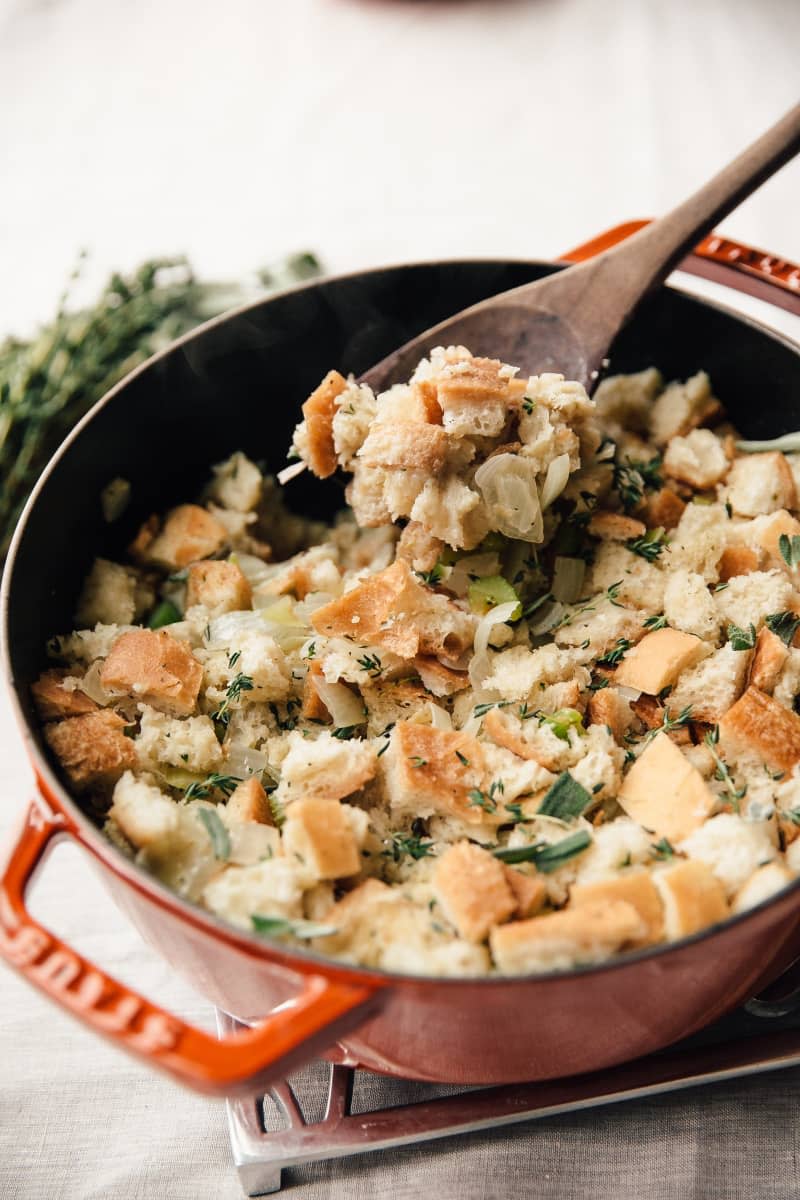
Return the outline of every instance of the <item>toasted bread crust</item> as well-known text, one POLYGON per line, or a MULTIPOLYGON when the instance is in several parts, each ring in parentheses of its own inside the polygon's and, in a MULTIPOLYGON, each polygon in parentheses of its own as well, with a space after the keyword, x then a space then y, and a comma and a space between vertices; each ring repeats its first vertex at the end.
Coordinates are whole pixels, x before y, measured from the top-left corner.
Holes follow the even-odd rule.
POLYGON ((397 557, 407 560, 416 571, 431 571, 436 565, 444 549, 445 543, 440 539, 433 536, 420 522, 410 520, 403 530, 397 545, 397 557))
POLYGON ((44 672, 31 686, 31 692, 40 718, 46 722, 84 714, 98 710, 99 706, 88 696, 78 689, 67 691, 62 685, 62 681, 70 673, 63 669, 51 669, 44 672))
POLYGON ((673 844, 683 839, 706 820, 714 808, 714 797, 699 772, 664 733, 658 733, 645 749, 629 771, 618 794, 618 801, 629 816, 658 837, 665 837, 673 844))
POLYGON ((174 639, 167 632, 138 629, 122 634, 114 643, 100 673, 101 684, 109 693, 130 696, 163 711, 187 716, 195 710, 204 669, 193 656, 187 643, 174 639))
POLYGON ((723 887, 709 867, 701 860, 688 860, 679 862, 654 874, 654 881, 664 903, 664 919, 666 936, 671 940, 688 936, 710 925, 723 920, 730 914, 723 887))
POLYGON ((452 439, 440 425, 411 421, 396 420, 389 423, 378 423, 373 426, 359 452, 359 457, 367 466, 419 470, 434 475, 439 474, 446 465, 452 439))
POLYGON ((660 941, 663 936, 663 905, 650 873, 645 869, 629 868, 620 876, 584 884, 576 884, 571 888, 569 901, 571 908, 598 901, 619 900, 629 903, 636 909, 645 925, 645 930, 640 939, 635 940, 634 945, 643 946, 660 941))
POLYGON ((455 694, 466 689, 470 686, 469 675, 464 671, 455 671, 445 666, 432 656, 417 656, 413 661, 413 666, 417 671, 426 690, 438 697, 443 697, 455 694))
POLYGON ((505 922, 517 908, 517 900, 507 881, 503 865, 488 852, 469 842, 463 841, 451 846, 437 862, 434 872, 434 886, 438 900, 446 916, 456 927, 461 936, 475 943, 485 940, 492 926, 505 922))
POLYGON ((757 755, 769 767, 776 770, 790 770, 800 759, 800 718, 752 684, 728 711, 719 723, 720 744, 724 751, 732 754, 747 753, 757 755))
POLYGON ((44 731, 45 739, 57 757, 72 786, 79 792, 93 791, 107 792, 125 771, 136 767, 137 757, 134 741, 124 735, 125 721, 111 710, 100 710, 46 725, 44 731))
POLYGON ((252 605, 252 587, 238 565, 232 562, 218 561, 207 561, 192 564, 188 571, 186 598, 186 609, 200 603, 217 614, 247 609, 252 605))
POLYGON ((616 684, 632 687, 650 695, 658 695, 666 685, 673 684, 682 671, 696 664, 707 651, 707 647, 703 641, 694 635, 669 628, 664 628, 647 634, 637 645, 628 651, 616 671, 615 680, 616 684))
POLYGON ((509 818, 507 812, 499 811, 492 812, 470 802, 470 793, 481 789, 484 775, 484 759, 481 747, 476 739, 462 732, 443 730, 407 721, 397 723, 392 733, 391 752, 383 760, 387 769, 387 783, 393 804, 412 797, 418 806, 429 806, 436 812, 458 816, 468 824, 501 824, 509 818))
POLYGON ((238 821, 253 822, 273 826, 275 822, 267 795, 262 785, 254 776, 239 783, 229 798, 226 804, 226 809, 229 815, 238 821))
POLYGON ((514 897, 516 904, 514 916, 521 918, 528 918, 537 915, 543 907, 547 899, 547 888, 541 875, 529 875, 509 865, 504 865, 506 881, 514 897))
POLYGON ((657 528, 661 527, 668 531, 677 527, 686 505, 682 499, 670 487, 664 487, 648 497, 642 514, 648 528, 657 528))
POLYGON ((645 534, 647 528, 644 522, 620 513, 604 511, 593 512, 588 524, 588 530, 591 535, 604 540, 617 541, 624 541, 641 537, 645 534))
POLYGON ((322 479, 334 474, 337 464, 333 435, 333 419, 336 411, 335 400, 347 386, 347 382, 338 371, 332 370, 324 378, 320 384, 311 394, 302 406, 308 437, 308 464, 313 473, 322 479))
POLYGON ((749 674, 748 684, 771 696, 788 656, 789 650, 782 640, 764 625, 757 637, 749 674))
POLYGON ((194 504, 183 504, 169 512, 160 531, 149 543, 141 554, 144 561, 167 570, 180 570, 199 560, 208 558, 217 553, 228 543, 229 535, 224 526, 204 508, 194 504))
POLYGON ((759 557, 752 548, 745 546, 728 546, 723 551, 718 564, 718 573, 721 582, 726 582, 737 576, 751 573, 759 569, 759 557))
POLYGON ((589 700, 588 707, 589 723, 603 725, 609 728, 616 742, 621 743, 625 734, 631 726, 631 707, 612 686, 592 693, 589 700))
POLYGON ((548 967, 553 954, 568 948, 570 953, 578 959, 595 960, 640 941, 646 930, 646 926, 636 909, 626 901, 596 901, 550 914, 494 927, 490 939, 493 956, 501 971, 509 973, 548 967))
POLYGON ((361 867, 358 846, 342 805, 336 801, 321 799, 302 799, 292 802, 283 829, 284 844, 288 853, 296 853, 311 866, 318 878, 323 880, 342 878, 357 874, 361 867))
POLYGON ((303 685, 303 691, 301 713, 303 717, 312 720, 330 722, 330 715, 315 686, 315 680, 323 674, 321 663, 314 661, 309 663, 308 670, 303 685))

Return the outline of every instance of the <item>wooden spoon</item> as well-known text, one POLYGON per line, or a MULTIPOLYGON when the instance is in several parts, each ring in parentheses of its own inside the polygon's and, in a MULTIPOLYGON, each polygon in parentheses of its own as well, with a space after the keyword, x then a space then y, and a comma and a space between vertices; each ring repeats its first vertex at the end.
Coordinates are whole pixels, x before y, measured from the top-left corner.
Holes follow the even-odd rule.
POLYGON ((554 370, 593 389, 613 341, 647 293, 659 285, 687 252, 725 216, 800 150, 800 103, 687 200, 619 245, 590 260, 473 305, 408 342, 361 376, 376 392, 410 376, 419 360, 437 345, 464 344, 476 355, 497 358, 521 368, 521 376, 554 370))

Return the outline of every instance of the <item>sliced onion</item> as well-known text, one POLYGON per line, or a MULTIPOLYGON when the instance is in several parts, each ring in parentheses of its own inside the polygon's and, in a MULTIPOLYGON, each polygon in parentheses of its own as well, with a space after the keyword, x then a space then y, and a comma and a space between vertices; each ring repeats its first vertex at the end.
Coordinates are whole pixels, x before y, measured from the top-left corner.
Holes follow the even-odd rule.
POLYGON ((565 603, 573 603, 580 597, 585 575, 586 565, 583 559, 564 556, 556 556, 551 590, 555 600, 565 603))
POLYGON ((615 685, 617 691, 620 697, 630 702, 634 702, 638 700, 642 694, 641 690, 631 687, 623 685, 615 685))
POLYGON ((475 473, 475 482, 480 490, 485 503, 491 528, 509 537, 530 542, 541 542, 544 537, 542 515, 535 479, 536 475, 535 463, 516 454, 505 453, 496 455, 484 462, 475 473))
POLYGON ((549 465, 541 493, 541 507, 542 511, 546 510, 550 505, 563 491, 569 479, 570 471, 570 459, 568 453, 556 457, 549 465))
POLYGON ((431 725, 435 728, 442 730, 452 730, 452 721, 450 713, 432 701, 428 703, 430 714, 431 725))
POLYGON ((476 717, 473 713, 462 727, 462 732, 470 736, 475 736, 480 732, 482 721, 482 717, 476 717))
POLYGON ((551 604, 542 606, 535 621, 529 621, 529 629, 531 633, 537 636, 548 632, 558 624, 566 611, 565 604, 554 600, 551 604))
POLYGON ((267 766, 267 757, 263 752, 242 742, 234 742, 230 744, 226 762, 226 773, 240 779, 244 779, 252 775, 261 775, 267 766))
POLYGON ((318 694, 331 716, 334 726, 338 728, 355 726, 363 723, 365 719, 363 699, 342 683, 330 683, 320 676, 315 676, 312 682, 318 694))
POLYGON ((266 563, 260 558, 256 556, 239 552, 230 553, 229 561, 238 566, 253 587, 257 587, 272 578, 283 569, 283 564, 266 563))
POLYGON ((800 432, 792 432, 774 439, 764 440, 739 440, 735 443, 737 449, 746 453, 755 453, 767 451, 796 452, 800 450, 800 432))
POLYGON ((104 662, 97 659, 90 667, 78 685, 78 689, 100 706, 106 706, 112 703, 113 698, 102 686, 100 682, 100 673, 104 662))
POLYGON ((492 632, 495 626, 508 621, 518 608, 518 602, 508 601, 489 610, 479 621, 474 636, 474 653, 469 665, 469 676, 473 687, 478 687, 480 683, 488 672, 490 664, 488 649, 492 632))
POLYGON ((277 475, 278 482, 283 486, 299 475, 307 469, 307 464, 303 461, 299 461, 291 464, 280 471, 277 475))

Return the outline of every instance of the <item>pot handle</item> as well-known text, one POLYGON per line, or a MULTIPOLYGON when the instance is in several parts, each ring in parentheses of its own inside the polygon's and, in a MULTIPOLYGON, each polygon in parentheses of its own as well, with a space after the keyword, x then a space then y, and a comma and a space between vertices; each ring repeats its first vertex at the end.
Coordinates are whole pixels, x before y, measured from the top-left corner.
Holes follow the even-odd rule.
POLYGON ((300 995, 276 1009, 254 1028, 220 1039, 169 1014, 101 970, 36 922, 27 911, 24 894, 47 849, 70 832, 63 818, 47 811, 35 800, 26 812, 16 841, 5 864, 0 867, 0 955, 38 989, 98 1033, 195 1090, 219 1096, 250 1096, 262 1093, 270 1081, 282 1077, 327 1048, 340 1036, 365 1020, 365 1005, 376 997, 377 989, 334 981, 317 973, 310 964, 300 995))
MULTIPOLYGON (((712 232, 702 240, 679 266, 680 270, 715 281, 755 296, 800 316, 800 265, 712 232)), ((561 256, 561 261, 575 263, 594 257, 635 233, 649 223, 649 220, 637 220, 618 225, 561 256)))

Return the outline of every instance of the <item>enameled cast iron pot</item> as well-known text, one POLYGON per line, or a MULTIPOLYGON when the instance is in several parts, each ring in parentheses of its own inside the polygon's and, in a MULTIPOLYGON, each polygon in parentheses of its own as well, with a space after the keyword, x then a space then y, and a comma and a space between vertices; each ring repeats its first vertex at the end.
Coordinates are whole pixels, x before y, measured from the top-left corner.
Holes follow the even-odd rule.
MULTIPOLYGON (((240 448, 280 469, 302 400, 330 367, 357 373, 427 326, 494 292, 527 282, 555 268, 533 262, 457 262, 389 268, 311 284, 218 319, 174 345, 115 388, 77 429, 49 465, 20 523, 5 575, 3 596, 6 666, 39 788, 0 877, 0 953, 28 979, 93 1028, 195 1088, 218 1094, 251 1094, 319 1053, 386 1073, 437 1081, 492 1083, 542 1079, 590 1071, 653 1051, 712 1021, 776 976, 800 951, 800 881, 771 903, 681 943, 639 953, 602 967, 543 977, 451 981, 409 977, 350 967, 235 930, 172 894, 108 843, 66 792, 44 750, 28 688, 42 667, 44 643, 53 632, 68 630, 80 582, 95 554, 118 555, 142 519, 196 493, 212 463, 240 448), (256 1027, 221 1042, 165 1013, 89 963, 32 920, 25 907, 25 889, 45 850, 61 837, 74 838, 85 848, 115 899, 151 945, 215 1004, 256 1027), (115 526, 104 526, 98 498, 102 488, 117 475, 132 481, 132 507, 115 526)), ((800 425, 800 349, 724 309, 664 287, 646 306, 613 350, 612 370, 634 371, 656 363, 669 379, 707 368, 734 421, 750 436, 771 436, 800 425)), ((776 282, 774 301, 800 313, 800 274, 789 265, 715 241, 705 243, 706 261, 735 258, 750 266, 740 285, 754 291, 757 273, 776 282)), ((341 503, 341 492, 306 476, 292 485, 294 505, 329 518, 341 503)), ((631 231, 628 226, 574 254, 583 257, 631 231)))

